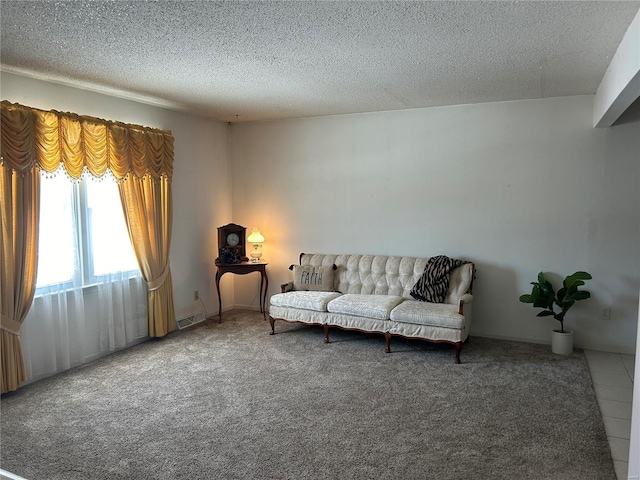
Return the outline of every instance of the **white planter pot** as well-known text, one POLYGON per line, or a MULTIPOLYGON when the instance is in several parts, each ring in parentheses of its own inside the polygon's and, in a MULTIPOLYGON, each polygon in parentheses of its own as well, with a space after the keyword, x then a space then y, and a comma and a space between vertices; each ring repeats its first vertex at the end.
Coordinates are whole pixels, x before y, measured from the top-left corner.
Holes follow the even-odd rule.
POLYGON ((552 330, 552 352, 556 354, 565 355, 570 355, 573 351, 573 331, 567 331, 561 332, 558 330, 552 330))

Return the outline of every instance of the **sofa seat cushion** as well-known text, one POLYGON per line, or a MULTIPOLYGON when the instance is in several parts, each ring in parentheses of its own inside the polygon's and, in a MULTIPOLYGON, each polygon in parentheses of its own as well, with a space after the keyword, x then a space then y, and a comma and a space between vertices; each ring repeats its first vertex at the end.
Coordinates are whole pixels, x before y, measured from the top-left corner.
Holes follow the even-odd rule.
POLYGON ((399 304, 404 300, 401 296, 381 295, 355 294, 345 294, 329 302, 327 308, 330 313, 342 314, 384 320, 389 319, 390 312, 399 304))
POLYGON ((284 293, 276 294, 270 298, 270 304, 276 306, 282 307, 297 308, 308 310, 321 311, 326 312, 328 303, 342 295, 338 292, 310 291, 292 291, 284 293))
POLYGON ((275 319, 279 319, 291 322, 324 325, 328 322, 329 313, 325 311, 318 311, 287 307, 282 307, 271 305, 269 308, 269 315, 275 319))
POLYGON ((458 313, 458 307, 454 305, 439 303, 433 303, 414 300, 406 300, 394 308, 390 314, 390 319, 395 322, 460 329, 464 329, 465 321, 464 316, 458 313))

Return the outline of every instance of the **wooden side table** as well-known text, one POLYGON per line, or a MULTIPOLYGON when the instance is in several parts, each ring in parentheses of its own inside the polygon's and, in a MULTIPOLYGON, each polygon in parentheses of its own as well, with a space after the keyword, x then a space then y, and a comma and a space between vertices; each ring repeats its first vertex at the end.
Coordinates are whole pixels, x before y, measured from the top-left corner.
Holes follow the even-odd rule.
POLYGON ((242 262, 235 264, 224 264, 216 263, 216 275, 215 279, 219 304, 219 323, 221 323, 222 315, 222 307, 220 291, 220 279, 225 273, 229 273, 243 275, 255 272, 259 272, 261 276, 260 279, 260 310, 265 320, 266 320, 266 298, 268 286, 268 278, 266 272, 266 267, 269 263, 259 262, 255 263, 249 262, 242 262))

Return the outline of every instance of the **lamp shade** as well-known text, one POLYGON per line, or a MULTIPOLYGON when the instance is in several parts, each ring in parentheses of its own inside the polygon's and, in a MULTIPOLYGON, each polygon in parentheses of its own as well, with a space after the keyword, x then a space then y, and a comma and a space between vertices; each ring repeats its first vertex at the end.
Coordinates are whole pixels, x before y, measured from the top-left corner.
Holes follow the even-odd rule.
POLYGON ((247 240, 248 243, 263 243, 265 239, 263 235, 262 235, 257 227, 253 227, 252 231, 247 240))

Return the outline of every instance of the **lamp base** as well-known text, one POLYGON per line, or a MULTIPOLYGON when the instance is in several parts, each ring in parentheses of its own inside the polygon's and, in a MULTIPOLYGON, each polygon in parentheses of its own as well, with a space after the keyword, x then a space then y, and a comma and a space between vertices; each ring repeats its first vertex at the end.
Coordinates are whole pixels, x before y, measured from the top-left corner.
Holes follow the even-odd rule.
POLYGON ((260 262, 260 259, 262 255, 262 252, 260 248, 262 246, 259 244, 253 244, 253 248, 251 252, 250 253, 251 258, 250 262, 252 263, 256 263, 260 262))

